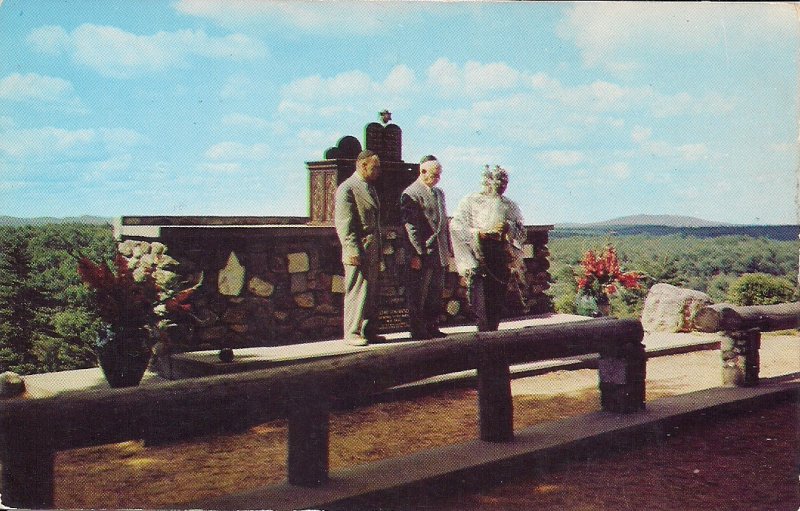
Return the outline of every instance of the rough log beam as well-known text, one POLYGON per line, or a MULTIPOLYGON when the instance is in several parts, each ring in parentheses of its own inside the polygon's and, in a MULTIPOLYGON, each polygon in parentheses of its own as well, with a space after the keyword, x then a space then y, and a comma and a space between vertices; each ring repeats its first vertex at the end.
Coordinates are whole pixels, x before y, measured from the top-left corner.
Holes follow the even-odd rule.
POLYGON ((700 331, 706 332, 747 330, 753 328, 759 328, 761 332, 795 328, 800 327, 800 303, 785 303, 773 305, 755 306, 737 306, 723 303, 706 307, 700 310, 695 319, 695 323, 700 331))
POLYGON ((77 393, 66 393, 36 400, 14 399, 0 403, 0 431, 7 433, 19 429, 38 431, 51 449, 68 449, 149 437, 151 432, 163 433, 167 427, 176 431, 176 437, 243 429, 272 419, 288 417, 289 403, 316 391, 318 398, 355 397, 368 395, 399 385, 438 375, 478 368, 483 343, 493 343, 506 354, 508 365, 605 351, 607 347, 641 342, 643 335, 641 324, 635 320, 598 319, 590 321, 556 325, 544 325, 490 333, 453 335, 445 339, 351 355, 330 360, 250 372, 190 379, 122 389, 107 389, 77 393), (97 417, 103 420, 86 421, 86 417, 97 417))

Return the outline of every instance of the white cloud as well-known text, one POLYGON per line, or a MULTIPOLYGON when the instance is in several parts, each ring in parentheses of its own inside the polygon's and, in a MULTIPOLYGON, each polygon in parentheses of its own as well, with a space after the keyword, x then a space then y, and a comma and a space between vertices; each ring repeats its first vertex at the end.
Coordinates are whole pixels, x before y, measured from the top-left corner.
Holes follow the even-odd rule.
POLYGON ((223 99, 246 99, 254 89, 254 82, 247 76, 237 74, 228 78, 220 89, 220 97, 223 99))
POLYGON ((0 152, 10 158, 17 159, 31 159, 38 160, 62 157, 95 155, 101 158, 111 154, 117 154, 125 151, 146 141, 145 137, 133 130, 122 128, 109 128, 69 130, 53 127, 46 127, 33 129, 8 129, 0 140, 0 152))
POLYGON ((582 151, 566 150, 554 150, 541 152, 537 156, 540 161, 546 165, 553 167, 560 167, 577 165, 585 160, 585 156, 582 151))
POLYGON ((367 6, 344 5, 340 2, 274 2, 243 0, 228 0, 224 2, 211 2, 204 0, 181 0, 174 5, 177 11, 184 14, 208 19, 221 26, 232 28, 262 29, 277 24, 290 27, 290 29, 311 33, 341 34, 370 34, 382 31, 390 24, 394 25, 403 21, 410 15, 410 8, 403 2, 374 2, 367 6))
POLYGON ((202 163, 199 167, 201 171, 205 171, 215 173, 236 173, 242 171, 242 165, 237 162, 225 162, 221 163, 202 163))
POLYGON ((141 144, 147 141, 146 137, 137 131, 125 128, 104 128, 99 131, 103 141, 110 150, 124 150, 141 144))
POLYGON ((630 176, 631 172, 629 165, 625 162, 615 162, 604 167, 603 170, 607 173, 616 178, 621 180, 626 179, 630 176))
POLYGON ((97 139, 95 131, 90 129, 72 130, 50 127, 38 129, 9 130, 0 140, 0 151, 13 158, 24 158, 31 157, 38 158, 49 157, 60 154, 68 154, 78 151, 84 151, 97 139))
POLYGON ((49 55, 69 54, 73 61, 94 70, 102 75, 117 78, 126 78, 147 73, 163 71, 170 68, 186 66, 190 57, 202 57, 214 59, 249 60, 261 58, 266 55, 266 49, 261 42, 240 34, 231 34, 224 37, 211 37, 201 30, 181 30, 173 32, 161 32, 151 35, 136 35, 116 27, 82 24, 69 34, 60 27, 48 26, 34 30, 27 39, 33 49, 49 55))
POLYGON ((387 92, 397 94, 409 92, 412 92, 417 89, 417 83, 415 73, 407 66, 403 65, 399 65, 392 69, 382 85, 382 89, 386 90, 387 92))
POLYGON ((651 87, 626 87, 607 81, 597 80, 589 84, 567 87, 545 73, 538 73, 526 79, 529 84, 546 98, 573 109, 589 112, 623 112, 635 110, 642 110, 656 117, 670 117, 693 114, 720 114, 732 111, 738 102, 736 98, 725 97, 716 93, 710 93, 701 98, 697 98, 685 92, 670 95, 661 93, 651 87))
POLYGON ((376 80, 360 70, 349 70, 330 77, 315 75, 297 79, 285 85, 281 90, 281 99, 278 106, 278 111, 288 123, 311 116, 326 118, 338 117, 339 121, 360 115, 366 110, 375 108, 375 105, 391 105, 394 109, 406 107, 420 87, 412 70, 404 65, 398 65, 389 71, 385 78, 376 80))
POLYGON ((675 145, 669 143, 665 141, 652 139, 652 129, 636 126, 631 133, 631 138, 639 147, 642 152, 651 156, 665 158, 672 158, 681 160, 687 162, 694 162, 709 159, 713 154, 705 143, 698 143, 675 145))
POLYGON ((631 133, 631 138, 634 142, 641 143, 645 141, 650 139, 652 135, 652 129, 639 126, 635 126, 631 133))
POLYGON ((789 4, 741 4, 633 2, 587 2, 573 4, 557 27, 556 33, 562 38, 573 42, 580 50, 584 64, 589 67, 604 67, 612 72, 629 71, 636 68, 642 52, 653 51, 681 55, 717 47, 728 50, 745 47, 757 48, 771 43, 796 39, 798 35, 797 16, 793 6, 789 4))
POLYGON ((103 161, 97 162, 89 166, 93 173, 90 177, 100 177, 111 172, 122 172, 130 169, 133 159, 132 155, 128 153, 116 156, 103 161))
POLYGON ((27 36, 27 42, 32 46, 34 50, 40 53, 55 56, 59 55, 69 48, 71 41, 70 35, 60 26, 45 26, 34 30, 27 36))
POLYGON ((468 61, 461 67, 445 58, 439 58, 427 70, 428 84, 440 95, 446 97, 457 97, 465 94, 471 96, 478 96, 491 91, 500 91, 512 89, 519 84, 523 76, 521 72, 501 62, 495 62, 483 64, 475 61, 468 61))
POLYGON ((5 99, 15 101, 54 104, 75 111, 86 113, 86 108, 76 95, 72 83, 60 78, 40 75, 36 73, 28 73, 24 75, 15 73, 0 79, 0 99, 5 99))
POLYGON ((439 152, 436 156, 444 164, 462 168, 467 167, 467 173, 475 175, 474 184, 480 183, 480 173, 485 165, 494 162, 502 162, 507 156, 508 152, 508 148, 497 146, 470 147, 466 146, 447 146, 439 152))
POLYGON ((215 160, 240 161, 244 160, 253 161, 262 161, 270 155, 270 148, 265 144, 260 144, 248 145, 229 141, 218 143, 210 147, 205 153, 205 157, 211 160, 215 160))

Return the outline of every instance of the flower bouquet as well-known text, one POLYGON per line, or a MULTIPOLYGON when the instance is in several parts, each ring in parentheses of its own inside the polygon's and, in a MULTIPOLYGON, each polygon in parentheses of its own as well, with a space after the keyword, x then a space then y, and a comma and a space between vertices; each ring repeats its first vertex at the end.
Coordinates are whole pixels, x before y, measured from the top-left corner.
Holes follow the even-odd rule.
POLYGON ((576 309, 579 314, 597 316, 606 316, 610 314, 610 305, 609 296, 614 294, 619 290, 619 286, 628 289, 634 289, 640 286, 639 282, 642 276, 635 272, 622 272, 619 263, 615 248, 609 245, 599 256, 592 250, 587 251, 581 262, 582 272, 577 276, 577 286, 576 309))
POLYGON ((190 312, 189 299, 199 285, 179 291, 170 289, 160 284, 154 274, 156 267, 130 268, 128 259, 117 253, 112 268, 104 261, 96 264, 83 255, 78 257, 78 273, 83 283, 92 290, 92 296, 97 312, 104 324, 99 333, 96 346, 100 365, 110 386, 119 387, 138 385, 150 361, 153 346, 159 339, 158 331, 171 324, 173 319, 190 312))

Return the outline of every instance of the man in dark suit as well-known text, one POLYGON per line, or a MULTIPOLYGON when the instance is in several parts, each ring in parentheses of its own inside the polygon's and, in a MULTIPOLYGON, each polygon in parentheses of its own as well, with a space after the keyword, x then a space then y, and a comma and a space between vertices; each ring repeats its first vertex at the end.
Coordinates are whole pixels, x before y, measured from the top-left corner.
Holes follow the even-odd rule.
POLYGON ((365 150, 357 156, 355 172, 337 187, 335 199, 335 228, 342 246, 342 261, 345 269, 344 284, 345 289, 344 304, 344 341, 351 345, 362 346, 383 340, 380 336, 376 335, 376 322, 377 304, 380 292, 379 285, 381 258, 380 205, 377 194, 373 185, 380 175, 380 159, 373 151, 365 150))
POLYGON ((410 255, 405 272, 405 287, 412 339, 420 340, 446 336, 438 327, 438 319, 442 309, 441 302, 444 275, 450 253, 449 233, 444 194, 441 189, 435 186, 441 178, 442 166, 434 156, 428 155, 421 160, 419 178, 406 188, 400 197, 401 217, 404 224, 407 242, 406 249, 410 255))

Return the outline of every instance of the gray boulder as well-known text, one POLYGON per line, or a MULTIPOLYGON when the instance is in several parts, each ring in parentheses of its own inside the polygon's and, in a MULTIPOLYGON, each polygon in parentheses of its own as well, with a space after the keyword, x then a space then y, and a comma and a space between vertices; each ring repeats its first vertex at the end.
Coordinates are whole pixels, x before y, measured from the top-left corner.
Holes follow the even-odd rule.
POLYGON ((695 329, 694 319, 699 310, 706 306, 713 304, 713 300, 705 293, 694 290, 681 288, 664 283, 660 283, 653 286, 646 297, 641 319, 643 327, 646 332, 688 332, 695 329))

